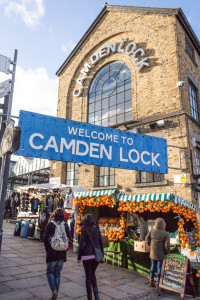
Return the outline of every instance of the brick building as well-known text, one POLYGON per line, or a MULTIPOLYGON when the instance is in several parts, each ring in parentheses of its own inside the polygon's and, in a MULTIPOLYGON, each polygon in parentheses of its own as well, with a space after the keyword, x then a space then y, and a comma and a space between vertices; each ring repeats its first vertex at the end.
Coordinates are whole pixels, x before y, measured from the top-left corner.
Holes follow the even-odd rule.
POLYGON ((200 43, 181 9, 172 9, 119 6, 106 5, 57 72, 59 79, 58 117, 140 133, 167 139, 168 151, 168 162, 169 170, 168 174, 162 174, 96 166, 83 164, 79 168, 77 164, 67 162, 51 162, 51 177, 61 177, 61 182, 70 186, 79 185, 91 191, 100 190, 117 189, 129 195, 138 195, 170 193, 199 206, 198 194, 198 179, 195 175, 200 174, 200 126, 199 115, 200 55, 200 43))

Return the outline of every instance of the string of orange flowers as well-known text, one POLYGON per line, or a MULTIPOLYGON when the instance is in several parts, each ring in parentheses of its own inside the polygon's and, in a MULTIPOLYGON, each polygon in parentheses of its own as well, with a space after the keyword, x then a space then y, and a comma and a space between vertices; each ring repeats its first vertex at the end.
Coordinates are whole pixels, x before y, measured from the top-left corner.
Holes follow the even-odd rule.
MULTIPOLYGON (((79 235, 81 231, 81 225, 80 227, 81 220, 83 217, 83 213, 85 206, 93 207, 106 206, 114 208, 116 205, 117 204, 116 201, 115 197, 112 195, 104 195, 106 196, 101 196, 95 197, 97 196, 88 197, 90 196, 76 198, 74 201, 74 205, 77 206, 79 205, 79 212, 76 231, 79 235)), ((122 225, 122 223, 120 223, 121 227, 120 225, 119 231, 114 229, 110 229, 106 228, 105 233, 108 237, 110 241, 117 241, 119 238, 120 237, 124 236, 124 231, 122 225)), ((125 223, 124 226, 125 228, 125 223)))

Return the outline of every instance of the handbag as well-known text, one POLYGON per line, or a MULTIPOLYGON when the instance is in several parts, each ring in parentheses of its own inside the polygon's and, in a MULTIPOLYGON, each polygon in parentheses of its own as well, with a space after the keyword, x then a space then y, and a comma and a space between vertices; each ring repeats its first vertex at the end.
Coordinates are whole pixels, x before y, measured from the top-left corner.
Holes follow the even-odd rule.
POLYGON ((104 263, 104 256, 100 248, 101 247, 95 247, 95 246, 89 233, 87 229, 87 232, 91 241, 92 245, 93 244, 95 252, 95 258, 98 263, 104 263))

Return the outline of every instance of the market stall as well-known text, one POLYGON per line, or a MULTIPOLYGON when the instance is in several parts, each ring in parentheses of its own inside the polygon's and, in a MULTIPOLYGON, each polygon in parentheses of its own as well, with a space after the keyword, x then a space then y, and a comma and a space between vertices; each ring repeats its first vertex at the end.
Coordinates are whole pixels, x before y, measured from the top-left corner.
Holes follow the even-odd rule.
MULTIPOLYGON (((20 203, 16 226, 16 235, 20 235, 22 237, 29 237, 41 240, 43 240, 45 229, 53 211, 57 208, 64 208, 68 192, 69 192, 70 188, 63 184, 52 184, 48 183, 46 184, 38 184, 26 186, 18 187, 17 190, 20 196, 20 203), (21 230, 17 230, 20 225, 21 230)), ((69 221, 69 227, 72 234, 71 238, 73 239, 74 232, 73 219, 73 208, 70 213, 66 213, 65 221, 69 221)))
MULTIPOLYGON (((193 251, 200 246, 200 227, 196 211, 196 206, 171 193, 159 194, 128 195, 116 190, 108 190, 106 191, 100 191, 80 193, 75 193, 75 205, 79 210, 76 232, 79 234, 81 230, 80 226, 80 222, 86 212, 88 214, 88 206, 99 225, 104 239, 107 237, 109 245, 104 244, 105 250, 109 250, 112 252, 120 253, 114 259, 115 264, 118 264, 120 254, 120 265, 144 273, 149 274, 150 262, 148 249, 136 249, 135 245, 144 240, 146 234, 154 224, 155 218, 162 217, 166 222, 167 226, 166 230, 170 233, 171 253, 183 253, 184 249, 188 248, 188 258, 189 256, 189 251, 193 251), (112 217, 107 215, 109 209, 113 210, 112 217)), ((197 271, 196 277, 200 276, 199 264, 195 264, 197 271)), ((109 256, 108 261, 113 262, 113 255, 109 256)))

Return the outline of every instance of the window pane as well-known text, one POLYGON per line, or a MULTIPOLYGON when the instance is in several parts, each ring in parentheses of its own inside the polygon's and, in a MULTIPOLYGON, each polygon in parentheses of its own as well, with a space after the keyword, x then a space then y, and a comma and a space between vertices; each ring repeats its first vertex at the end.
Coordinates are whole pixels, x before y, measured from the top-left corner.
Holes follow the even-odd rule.
POLYGON ((110 185, 115 185, 115 176, 113 175, 111 176, 110 177, 110 185))
POLYGON ((125 90, 131 89, 131 79, 127 79, 129 80, 125 80, 125 90))
POLYGON ((117 94, 117 104, 124 102, 124 93, 119 93, 121 94, 117 94))
POLYGON ((95 100, 95 94, 91 94, 89 98, 89 103, 93 103, 95 100))
POLYGON ((89 117, 88 122, 93 124, 94 122, 94 114, 93 113, 89 115, 89 117))
POLYGON ((117 93, 120 93, 124 91, 124 81, 123 81, 117 84, 117 93))
POLYGON ((108 118, 108 108, 107 108, 103 110, 102 111, 102 119, 108 118))
POLYGON ((132 111, 125 113, 125 121, 128 121, 133 119, 133 115, 132 111))
POLYGON ((116 116, 109 118, 109 126, 113 125, 117 123, 116 120, 116 116))
POLYGON ((117 118, 117 123, 121 123, 125 121, 124 114, 120 115, 118 115, 117 118))
POLYGON ((128 111, 132 110, 132 101, 129 101, 125 102, 125 111, 128 111))
POLYGON ((109 102, 110 106, 116 105, 116 95, 114 95, 110 97, 110 104, 109 102))
POLYGON ((118 104, 117 107, 117 115, 124 113, 124 103, 120 103, 122 104, 118 104))
POLYGON ((101 124, 104 119, 103 124, 112 125, 119 123, 132 119, 132 116, 126 115, 128 111, 131 112, 132 108, 132 101, 131 78, 131 74, 130 70, 127 65, 121 62, 114 62, 109 64, 104 67, 98 72, 94 78, 90 88, 89 96, 89 100, 88 117, 90 123, 94 124, 101 124), (95 112, 95 119, 92 115, 93 111, 95 112), (125 115, 125 108, 127 110, 125 115), (118 105, 116 108, 116 103, 118 105), (95 105, 92 104, 95 103, 95 105))
POLYGON ((99 111, 101 108, 101 101, 99 101, 95 103, 95 111, 99 111))
POLYGON ((116 115, 116 106, 112 106, 110 109, 109 116, 111 117, 116 115))
POLYGON ((102 119, 101 126, 105 126, 106 127, 110 125, 108 119, 102 119))
POLYGON ((157 182, 161 182, 162 180, 162 176, 163 174, 158 173, 154 173, 154 181, 157 182))
POLYGON ((108 106, 108 98, 107 98, 103 100, 102 103, 102 109, 109 107, 108 106))
POLYGON ((133 99, 132 98, 132 90, 129 90, 125 91, 125 101, 133 99))
POLYGON ((92 104, 90 104, 89 107, 89 113, 94 112, 94 103, 92 104))

